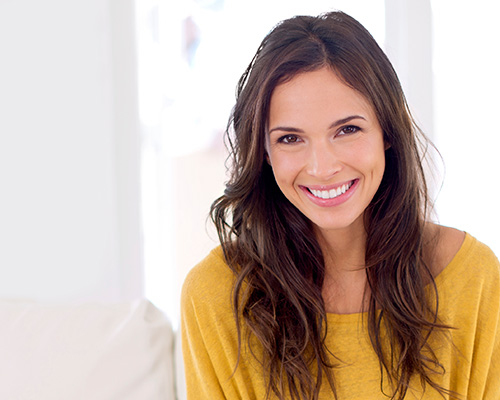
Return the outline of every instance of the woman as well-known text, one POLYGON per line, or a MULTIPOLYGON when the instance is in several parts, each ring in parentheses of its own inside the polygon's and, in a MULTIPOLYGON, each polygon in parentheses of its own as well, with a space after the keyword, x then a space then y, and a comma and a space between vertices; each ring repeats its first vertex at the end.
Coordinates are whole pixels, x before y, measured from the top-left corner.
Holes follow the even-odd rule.
POLYGON ((183 343, 189 399, 415 399, 500 399, 500 277, 498 260, 487 247, 465 233, 428 222, 428 198, 421 157, 426 143, 411 117, 397 77, 389 61, 368 32, 356 20, 338 11, 315 17, 296 17, 282 22, 268 34, 239 83, 237 99, 228 131, 233 166, 224 195, 212 204, 212 215, 222 245, 191 271, 184 284, 182 297, 183 343))

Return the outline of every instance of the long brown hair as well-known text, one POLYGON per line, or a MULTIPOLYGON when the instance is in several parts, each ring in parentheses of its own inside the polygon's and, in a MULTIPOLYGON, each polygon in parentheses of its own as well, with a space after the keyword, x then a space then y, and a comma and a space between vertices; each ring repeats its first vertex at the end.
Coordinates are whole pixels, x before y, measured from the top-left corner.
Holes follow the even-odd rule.
POLYGON ((256 338, 264 351, 260 360, 267 380, 268 397, 272 392, 280 399, 317 399, 324 378, 336 394, 333 369, 334 357, 325 346, 327 327, 326 311, 321 293, 325 273, 324 258, 310 221, 286 199, 275 182, 272 171, 265 158, 265 133, 271 96, 275 87, 302 72, 313 71, 325 66, 332 68, 345 83, 363 95, 373 106, 388 146, 386 153, 386 169, 380 186, 365 214, 366 244, 366 274, 370 291, 367 325, 372 344, 380 362, 381 376, 387 376, 393 387, 392 399, 404 399, 412 375, 419 375, 422 382, 444 394, 449 392, 432 381, 431 374, 444 370, 427 343, 430 333, 437 328, 444 328, 437 321, 437 302, 430 305, 424 289, 429 280, 436 291, 432 275, 423 260, 423 232, 428 203, 427 190, 421 159, 423 141, 411 116, 397 76, 389 60, 366 29, 353 18, 341 12, 332 12, 315 17, 299 16, 281 22, 265 37, 251 63, 239 81, 236 101, 226 135, 232 160, 230 175, 224 194, 212 204, 211 215, 217 229, 226 261, 236 276, 233 299, 240 349, 244 339, 249 347, 256 338), (389 345, 382 344, 381 333, 383 326, 389 334, 389 345))

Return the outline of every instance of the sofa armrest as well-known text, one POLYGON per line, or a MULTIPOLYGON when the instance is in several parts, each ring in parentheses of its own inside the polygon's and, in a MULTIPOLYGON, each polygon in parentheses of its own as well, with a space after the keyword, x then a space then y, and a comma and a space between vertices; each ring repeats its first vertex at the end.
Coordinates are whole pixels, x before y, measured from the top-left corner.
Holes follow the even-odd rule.
POLYGON ((24 302, 0 301, 0 399, 25 400, 70 400, 174 400, 173 345, 173 334, 171 325, 164 315, 147 300, 139 300, 134 302, 115 304, 53 305, 24 302))

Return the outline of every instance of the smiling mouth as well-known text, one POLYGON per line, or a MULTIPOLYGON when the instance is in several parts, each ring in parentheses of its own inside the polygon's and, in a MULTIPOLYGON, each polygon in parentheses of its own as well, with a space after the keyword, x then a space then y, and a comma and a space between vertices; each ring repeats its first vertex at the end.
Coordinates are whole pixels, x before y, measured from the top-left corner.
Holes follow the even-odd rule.
POLYGON ((343 194, 350 189, 350 187, 354 184, 354 180, 350 182, 350 183, 342 185, 335 189, 325 190, 318 190, 307 188, 308 191, 315 197, 322 199, 332 199, 337 197, 343 194))

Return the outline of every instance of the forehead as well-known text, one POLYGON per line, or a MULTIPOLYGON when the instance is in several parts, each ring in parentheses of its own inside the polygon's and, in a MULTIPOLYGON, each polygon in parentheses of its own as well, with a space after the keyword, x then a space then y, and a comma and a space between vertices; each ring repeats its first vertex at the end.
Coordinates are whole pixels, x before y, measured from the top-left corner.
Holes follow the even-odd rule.
POLYGON ((368 100, 360 93, 346 84, 332 69, 326 67, 315 71, 301 73, 278 85, 272 92, 269 113, 269 124, 285 122, 291 122, 322 118, 342 118, 353 113, 366 115, 366 117, 376 119, 374 109, 368 100))

